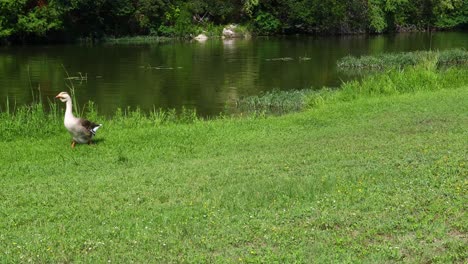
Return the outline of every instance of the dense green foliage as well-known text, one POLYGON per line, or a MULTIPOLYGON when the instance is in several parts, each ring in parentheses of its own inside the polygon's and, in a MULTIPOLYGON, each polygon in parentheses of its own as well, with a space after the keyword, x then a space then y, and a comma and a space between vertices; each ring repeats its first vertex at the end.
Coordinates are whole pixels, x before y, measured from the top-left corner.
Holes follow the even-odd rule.
POLYGON ((230 263, 377 263, 397 262, 418 263, 459 263, 467 259, 466 184, 466 136, 468 117, 467 68, 436 70, 434 63, 367 77, 358 82, 345 83, 340 91, 329 91, 310 98, 310 110, 280 117, 259 116, 201 121, 188 112, 181 123, 173 122, 173 114, 156 112, 146 115, 138 111, 130 112, 120 111, 114 118, 106 120, 87 107, 88 115, 105 126, 98 132, 95 146, 81 145, 70 149, 70 137, 63 127, 62 114, 58 108, 46 115, 40 106, 21 108, 13 113, 0 113, 0 198, 0 253, 5 263, 93 262, 230 263))
POLYGON ((105 36, 149 35, 186 37, 217 26, 232 23, 246 24, 257 34, 269 34, 303 32, 301 33, 343 33, 418 30, 430 28, 451 28, 468 24, 468 2, 463 0, 352 0, 348 1, 330 0, 174 0, 70 0, 0 0, 0 38, 4 40, 17 41, 26 41, 40 38, 47 39, 99 38, 105 36))

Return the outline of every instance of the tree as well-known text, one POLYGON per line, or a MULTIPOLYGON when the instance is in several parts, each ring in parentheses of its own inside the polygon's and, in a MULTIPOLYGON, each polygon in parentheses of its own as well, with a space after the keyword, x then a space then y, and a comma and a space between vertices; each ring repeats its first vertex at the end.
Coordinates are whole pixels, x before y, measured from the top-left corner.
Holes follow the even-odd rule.
POLYGON ((455 27, 459 25, 468 25, 468 1, 464 0, 441 0, 434 6, 434 14, 436 18, 435 25, 441 28, 450 28, 455 27))
POLYGON ((63 26, 61 18, 62 12, 55 1, 36 0, 32 1, 28 0, 0 0, 0 38, 18 37, 23 40, 24 40, 30 37, 44 37, 48 33, 55 30, 60 30, 63 26))

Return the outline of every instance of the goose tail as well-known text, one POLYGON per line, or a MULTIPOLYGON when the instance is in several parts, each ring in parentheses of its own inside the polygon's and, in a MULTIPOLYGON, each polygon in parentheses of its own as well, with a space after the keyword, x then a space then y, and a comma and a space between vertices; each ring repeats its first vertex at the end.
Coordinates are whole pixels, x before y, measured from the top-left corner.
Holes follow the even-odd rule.
POLYGON ((102 124, 99 124, 99 125, 95 127, 90 130, 93 135, 95 135, 97 131, 101 126, 102 128, 102 124))

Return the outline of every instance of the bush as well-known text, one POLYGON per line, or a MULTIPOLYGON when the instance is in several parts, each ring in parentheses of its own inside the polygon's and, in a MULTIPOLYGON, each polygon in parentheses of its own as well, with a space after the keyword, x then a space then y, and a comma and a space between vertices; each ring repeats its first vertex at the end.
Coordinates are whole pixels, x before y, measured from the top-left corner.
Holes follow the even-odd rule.
POLYGON ((270 35, 279 32, 281 26, 281 22, 271 14, 267 12, 260 11, 258 15, 256 17, 254 21, 254 28, 257 34, 262 35, 270 35))
POLYGON ((190 13, 185 6, 180 7, 178 6, 171 6, 169 10, 165 14, 165 22, 159 26, 158 31, 161 35, 165 36, 176 37, 188 37, 197 33, 198 29, 192 22, 192 18, 190 13))

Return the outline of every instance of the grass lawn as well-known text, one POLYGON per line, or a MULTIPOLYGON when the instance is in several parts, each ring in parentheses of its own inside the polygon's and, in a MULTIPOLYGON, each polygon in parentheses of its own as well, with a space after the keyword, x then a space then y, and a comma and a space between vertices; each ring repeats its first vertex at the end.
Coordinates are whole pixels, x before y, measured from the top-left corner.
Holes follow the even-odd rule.
POLYGON ((239 262, 286 263, 310 263, 455 262, 463 263, 468 258, 466 208, 467 202, 468 86, 456 89, 419 92, 400 95, 380 96, 331 104, 303 112, 279 117, 265 117, 203 121, 190 124, 167 124, 159 126, 135 122, 105 121, 94 146, 81 145, 70 149, 70 137, 62 126, 57 126, 57 133, 0 141, 0 262, 96 262, 143 263, 148 262, 235 263, 239 262))

